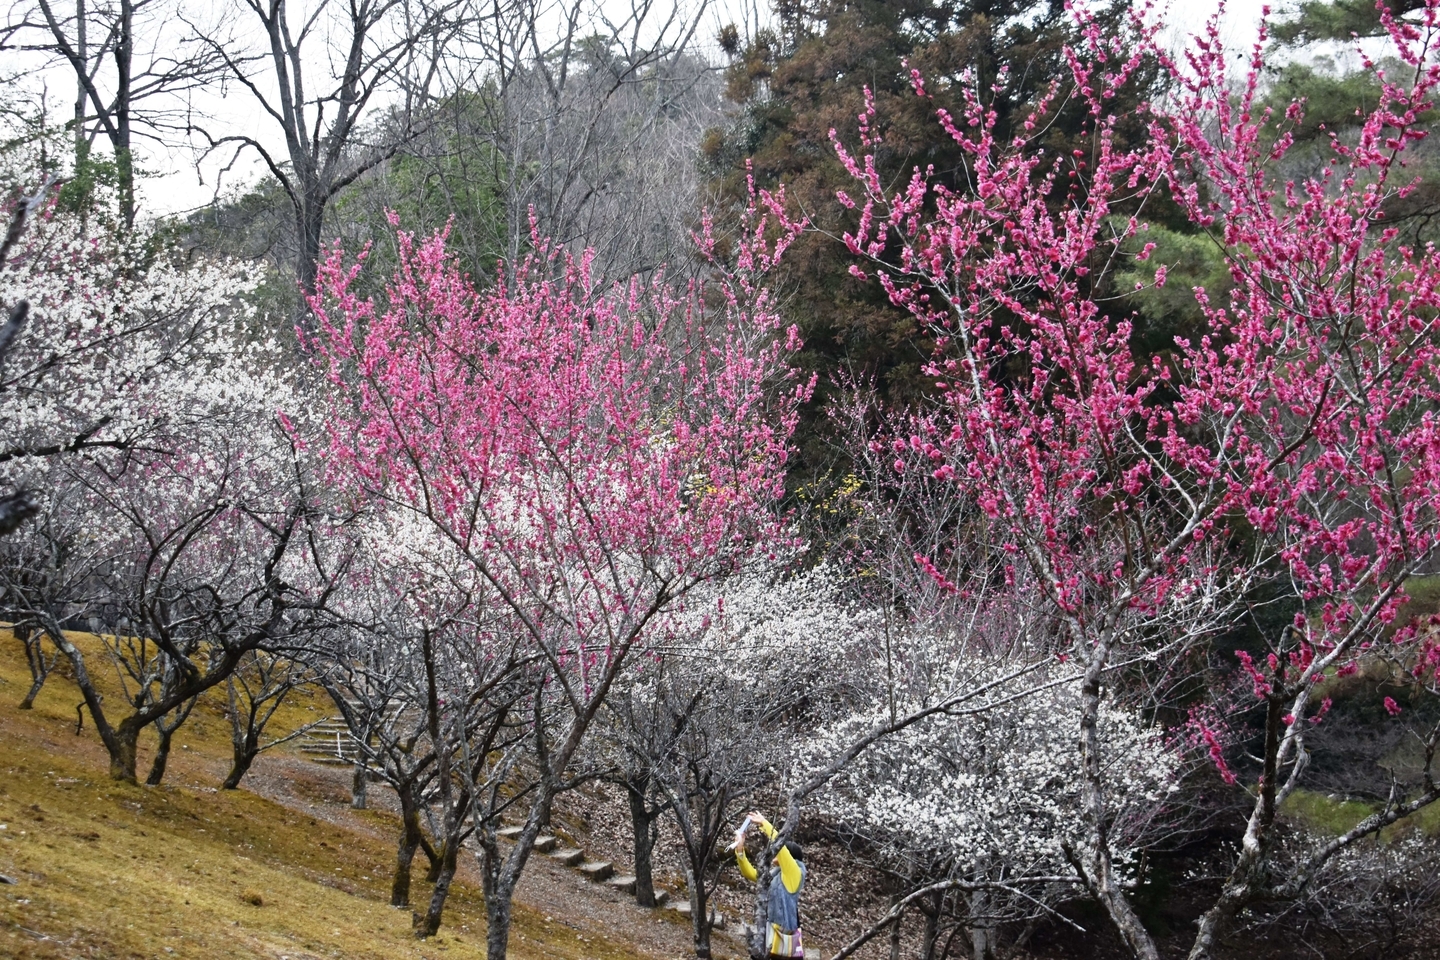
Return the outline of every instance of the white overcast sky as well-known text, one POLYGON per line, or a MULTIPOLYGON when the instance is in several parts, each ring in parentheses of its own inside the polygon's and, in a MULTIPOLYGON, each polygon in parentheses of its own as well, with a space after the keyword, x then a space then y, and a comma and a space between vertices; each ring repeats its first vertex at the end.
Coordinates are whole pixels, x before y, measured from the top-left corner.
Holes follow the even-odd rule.
MULTIPOLYGON (((147 175, 138 186, 143 211, 155 214, 179 213, 205 205, 214 198, 216 180, 224 163, 217 159, 196 169, 194 151, 180 146, 163 149, 150 142, 139 142, 140 162, 147 175)), ((222 93, 196 96, 190 106, 229 132, 243 132, 279 149, 279 128, 257 108, 252 98, 233 86, 222 93)), ((1260 0, 1229 0, 1222 24, 1222 36, 1239 55, 1253 44, 1262 7, 1260 0)), ((34 90, 44 89, 57 121, 63 122, 71 113, 75 89, 73 77, 65 69, 31 69, 23 81, 34 90)), ((763 10, 769 4, 755 0, 711 0, 696 38, 711 47, 721 24, 754 20, 756 7, 763 10)), ((1172 0, 1166 18, 1177 46, 1188 33, 1199 30, 1217 7, 1209 0, 1172 0)), ((227 193, 254 182, 263 171, 254 155, 246 155, 223 175, 227 193)), ((181 0, 181 9, 187 18, 213 22, 231 5, 221 0, 181 0)), ((140 24, 136 31, 137 46, 143 46, 151 35, 159 35, 158 46, 172 42, 182 23, 140 24)), ((679 0, 695 4, 701 0, 679 0)))

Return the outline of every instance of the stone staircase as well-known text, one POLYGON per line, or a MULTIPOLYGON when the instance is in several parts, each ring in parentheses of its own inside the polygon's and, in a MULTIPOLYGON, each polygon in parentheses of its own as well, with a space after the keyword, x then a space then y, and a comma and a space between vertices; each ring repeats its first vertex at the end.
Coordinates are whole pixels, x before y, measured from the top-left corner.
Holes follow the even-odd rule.
MULTIPOLYGON (((542 835, 536 839, 534 850, 556 862, 572 869, 589 882, 602 883, 607 887, 633 897, 637 879, 632 875, 617 874, 612 862, 588 860, 583 849, 566 845, 558 836, 542 835)), ((687 898, 672 901, 670 891, 655 889, 656 907, 669 909, 688 919, 691 912, 691 905, 687 898)), ((738 936, 748 935, 749 926, 744 924, 736 925, 726 916, 716 913, 714 930, 729 931, 738 936)), ((512 841, 522 832, 519 826, 508 826, 495 831, 498 838, 512 841)), ((812 951, 807 950, 807 959, 812 951)))
POLYGON ((358 756, 357 744, 343 720, 333 718, 318 722, 299 742, 299 751, 314 762, 331 766, 353 766, 358 756))
MULTIPOLYGON (((582 849, 566 845, 559 837, 552 835, 542 835, 536 839, 534 850, 556 862, 573 870, 589 882, 603 884, 607 887, 627 895, 634 895, 636 880, 635 876, 616 874, 613 862, 588 860, 582 849)), ((521 828, 516 825, 497 830, 497 837, 506 840, 512 840, 520 834, 521 828)), ((670 902, 670 892, 656 889, 657 908, 670 902)), ((688 915, 689 905, 687 901, 682 905, 688 915)), ((678 903, 672 905, 672 909, 682 906, 678 903)))
MULTIPOLYGON (((314 762, 325 765, 353 767, 360 757, 358 743, 342 718, 330 717, 315 723, 299 741, 298 751, 314 762)), ((393 723, 400 713, 398 707, 388 713, 384 722, 393 723)))

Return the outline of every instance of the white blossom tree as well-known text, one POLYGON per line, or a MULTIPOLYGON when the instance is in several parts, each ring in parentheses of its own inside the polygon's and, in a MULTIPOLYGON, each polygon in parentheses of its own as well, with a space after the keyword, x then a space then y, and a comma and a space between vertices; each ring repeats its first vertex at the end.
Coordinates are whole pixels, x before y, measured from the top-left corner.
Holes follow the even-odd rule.
POLYGON ((311 506, 303 458, 275 418, 279 406, 299 407, 273 344, 251 338, 252 316, 245 299, 258 278, 244 265, 204 261, 190 263, 145 230, 114 234, 85 217, 50 210, 0 264, 0 300, 29 303, 29 321, 7 354, 2 383, 8 397, 0 416, 0 479, 15 488, 50 490, 55 520, 36 530, 37 538, 61 533, 65 549, 35 550, 56 563, 47 580, 84 588, 74 596, 49 595, 36 609, 52 642, 65 654, 109 753, 112 776, 134 780, 138 733, 159 720, 162 743, 197 694, 224 681, 245 653, 274 641, 295 625, 296 602, 316 592, 317 580, 303 558, 303 534, 311 506), (62 616, 103 623, 108 649, 125 683, 129 715, 114 723, 91 681, 83 653, 60 629, 62 616))
MULTIPOLYGON (((1080 772, 1071 730, 1055 722, 1078 698, 1078 677, 1061 664, 998 687, 1001 700, 990 711, 952 716, 939 712, 879 742, 855 759, 817 797, 818 805, 846 830, 865 840, 880 864, 906 884, 903 902, 924 908, 923 960, 937 957, 948 914, 967 932, 975 960, 987 960, 999 951, 1004 922, 1056 916, 1050 905, 1077 892, 1078 883, 1070 862, 1086 841, 1077 817, 1080 772)), ((1107 756, 1106 781, 1116 797, 1110 839, 1126 869, 1133 869, 1153 819, 1176 784, 1181 758, 1167 745, 1165 733, 1133 711, 1111 701, 1101 711, 1102 730, 1114 747, 1107 756)), ((940 662, 958 673, 1003 675, 1011 665, 974 654, 944 635, 911 645, 903 654, 905 662, 940 662)), ((879 704, 836 725, 811 746, 822 755, 871 725, 889 708, 879 704)), ((901 703, 925 700, 927 693, 920 684, 904 683, 901 703)), ((890 922, 900 923, 903 907, 858 938, 863 942, 890 922)))
POLYGON ((877 638, 879 617, 852 602, 845 578, 831 566, 796 571, 793 557, 760 561, 735 575, 700 586, 664 619, 663 629, 672 639, 656 648, 610 698, 602 727, 598 763, 610 758, 630 799, 637 879, 649 876, 654 820, 667 813, 674 818, 685 853, 696 957, 711 956, 710 936, 715 920, 711 898, 729 856, 727 845, 735 813, 765 787, 773 786, 792 761, 804 735, 832 705, 850 699, 841 688, 852 681, 845 660, 877 638), (664 802, 646 801, 651 792, 664 802))

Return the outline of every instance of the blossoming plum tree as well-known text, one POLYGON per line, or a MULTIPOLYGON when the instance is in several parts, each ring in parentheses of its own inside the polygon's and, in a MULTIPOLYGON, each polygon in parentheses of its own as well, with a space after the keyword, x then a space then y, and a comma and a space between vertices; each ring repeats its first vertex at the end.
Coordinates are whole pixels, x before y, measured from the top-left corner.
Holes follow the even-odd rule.
MULTIPOLYGON (((1077 881, 1068 860, 1086 841, 1074 791, 1067 788, 1079 782, 1080 756, 1073 749, 1074 731, 1054 719, 1076 712, 1079 686, 1075 672, 1063 667, 1009 682, 992 710, 952 717, 939 713, 881 740, 847 766, 818 797, 821 808, 865 844, 880 865, 904 884, 904 895, 894 909, 847 947, 845 955, 902 917, 906 907, 922 906, 925 918, 921 957, 935 958, 949 926, 965 929, 977 960, 1000 954, 1005 926, 1033 933, 1035 926, 1015 922, 1055 918, 1054 902, 1074 895, 1077 881)), ((1181 756, 1166 743, 1163 732, 1131 708, 1105 701, 1098 724, 1108 750, 1106 775, 1111 801, 1110 837, 1118 862, 1132 864, 1148 839, 1164 798, 1176 787, 1181 756)), ((977 655, 974 645, 953 634, 924 636, 914 632, 898 655, 907 663, 928 663, 968 674, 1005 671, 1011 664, 977 655)), ((887 706, 882 701, 821 732, 811 750, 872 726, 887 706)), ((904 703, 922 701, 926 685, 939 682, 929 695, 951 688, 955 680, 913 670, 898 693, 904 703)))
MULTIPOLYGON (((48 553, 56 579, 85 588, 64 598, 66 614, 102 627, 97 632, 122 683, 123 696, 102 697, 91 681, 84 652, 67 638, 57 617, 42 617, 48 638, 64 653, 111 760, 112 777, 134 780, 139 733, 154 724, 161 738, 148 782, 158 783, 163 774, 170 738, 201 693, 222 683, 256 650, 292 643, 313 624, 314 609, 327 589, 311 563, 305 534, 313 506, 280 426, 261 412, 276 395, 265 391, 244 397, 240 411, 223 404, 203 410, 210 423, 186 422, 179 432, 162 434, 164 447, 87 453, 58 462, 50 476, 65 498, 51 498, 56 510, 75 511, 64 526, 67 541, 48 553)), ((50 522, 20 534, 39 538, 61 528, 50 522)))
POLYGON ((369 755, 400 796, 403 823, 392 902, 408 896, 410 862, 418 845, 426 850, 433 886, 426 912, 416 915, 415 934, 425 938, 437 933, 463 844, 476 835, 483 859, 500 862, 495 830, 503 814, 527 804, 534 790, 534 768, 524 762, 546 746, 556 716, 563 718, 564 706, 549 693, 544 659, 506 608, 475 574, 463 551, 416 512, 371 503, 354 538, 355 557, 346 580, 349 643, 331 656, 326 684, 350 727, 360 753, 369 755), (426 842, 420 828, 421 813, 428 822, 433 845, 426 842))
POLYGON ((317 583, 305 569, 298 530, 309 510, 294 449, 273 418, 293 385, 280 373, 274 345, 249 337, 250 310, 243 299, 258 279, 249 267, 218 261, 188 262, 146 229, 115 236, 96 220, 49 208, 11 245, 0 269, 0 302, 28 305, 28 320, 5 354, 0 430, 0 479, 14 488, 44 491, 45 521, 23 530, 14 549, 30 560, 6 566, 11 607, 38 622, 45 637, 65 654, 111 758, 112 776, 134 780, 138 734, 154 723, 162 737, 151 779, 163 776, 165 744, 197 695, 224 681, 244 655, 293 626, 291 600, 317 583), (91 683, 82 652, 65 638, 62 621, 93 618, 105 623, 111 660, 127 683, 128 714, 115 721, 115 698, 107 711, 91 683))
POLYGON ((797 570, 794 556, 761 559, 733 575, 701 585, 664 618, 665 645, 651 650, 607 704, 598 738, 597 761, 618 769, 631 800, 638 877, 649 872, 654 820, 666 812, 673 817, 685 856, 696 957, 709 958, 715 914, 712 898, 728 858, 728 841, 737 811, 760 791, 790 774, 807 736, 837 711, 848 711, 856 670, 874 677, 872 652, 880 649, 877 613, 856 603, 847 577, 829 564, 797 570), (644 806, 647 791, 665 798, 663 803, 644 806))
POLYGON ((532 758, 538 771, 524 826, 508 856, 499 856, 493 819, 480 825, 489 957, 499 960, 507 953, 511 894, 587 730, 632 653, 650 642, 659 614, 699 584, 728 572, 779 534, 771 507, 779 494, 794 406, 806 387, 787 383, 783 352, 795 342, 781 327, 758 280, 789 241, 794 227, 766 241, 776 202, 760 197, 730 269, 721 269, 712 238, 701 239, 716 264, 714 288, 680 297, 659 282, 599 291, 590 283, 587 257, 575 258, 537 240, 538 252, 514 268, 514 280, 477 292, 446 253, 443 233, 422 242, 400 235, 400 265, 383 304, 360 299, 349 291, 360 266, 346 266, 338 249, 324 264, 314 304, 333 391, 329 456, 337 483, 388 509, 414 515, 450 544, 468 565, 473 591, 544 664, 544 691, 562 719, 534 723, 532 758))
MULTIPOLYGON (((1263 584, 1293 600, 1299 611, 1261 659, 1243 662, 1265 714, 1261 772, 1231 874, 1201 922, 1190 956, 1208 957, 1231 917, 1255 900, 1291 896, 1329 856, 1440 798, 1432 777, 1280 877, 1270 875, 1277 809, 1302 781, 1306 730, 1326 712, 1312 695, 1317 683, 1381 646, 1409 643, 1416 629, 1390 630, 1410 577, 1430 569, 1440 534, 1440 443, 1435 414, 1440 252, 1401 247, 1384 217, 1387 200, 1410 189, 1403 166, 1440 76, 1428 51, 1440 32, 1440 6, 1431 1, 1404 22, 1384 16, 1403 81, 1379 71, 1382 94, 1353 141, 1332 140, 1329 163, 1308 177, 1276 179, 1303 103, 1273 117, 1259 106, 1260 42, 1237 94, 1213 25, 1181 63, 1169 60, 1141 20, 1109 33, 1078 10, 1086 43, 1069 53, 1072 77, 1043 100, 1013 142, 998 142, 980 90, 968 90, 963 117, 937 112, 942 128, 968 156, 968 190, 948 190, 921 169, 894 191, 880 181, 873 157, 884 141, 873 107, 861 117, 863 154, 836 146, 857 183, 857 226, 844 240, 873 269, 893 301, 934 327, 941 343, 930 371, 944 403, 902 443, 982 514, 992 545, 1032 578, 1051 626, 1053 650, 1083 671, 1072 715, 1079 756, 1077 814, 1085 828, 1074 858, 1079 875, 1139 957, 1159 956, 1127 897, 1112 827, 1121 799, 1106 772, 1116 749, 1101 718, 1117 665, 1139 657, 1166 670, 1235 620, 1242 601, 1263 584), (1155 357, 1136 353, 1128 320, 1109 311, 1106 282, 1117 264, 1148 259, 1142 216, 1157 198, 1170 197, 1224 252, 1236 288, 1225 305, 1196 290, 1208 331, 1155 357), (1139 137, 1107 105, 1148 58, 1171 72, 1175 99, 1145 108, 1139 137), (1044 148, 1044 125, 1066 101, 1089 111, 1089 148, 1057 156, 1044 148)), ((1440 654, 1421 637, 1408 661, 1433 672, 1440 654)))

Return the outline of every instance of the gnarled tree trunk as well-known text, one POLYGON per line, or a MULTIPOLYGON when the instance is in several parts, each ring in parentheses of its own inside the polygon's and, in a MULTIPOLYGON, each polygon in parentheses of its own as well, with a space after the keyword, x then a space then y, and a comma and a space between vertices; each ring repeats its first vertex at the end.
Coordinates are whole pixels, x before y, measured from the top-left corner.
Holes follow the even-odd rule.
POLYGON ((444 907, 457 866, 459 843, 448 843, 436 863, 438 870, 427 911, 423 917, 417 916, 415 931, 417 937, 425 938, 436 935, 440 926, 444 907))
POLYGON ((631 817, 635 871, 635 902, 640 906, 650 908, 656 906, 652 866, 652 857, 656 836, 656 822, 660 811, 648 808, 644 784, 625 784, 631 817))
POLYGON ((158 786, 162 781, 168 762, 174 732, 174 728, 162 727, 157 724, 158 744, 146 782, 146 786, 158 786))
POLYGON ((392 882, 390 905, 394 907, 408 907, 410 903, 411 872, 414 857, 423 840, 418 806, 413 796, 413 787, 408 786, 398 790, 402 811, 402 830, 397 850, 395 873, 392 882))

